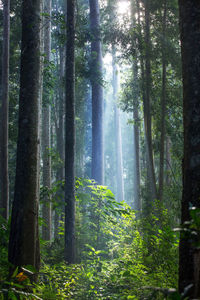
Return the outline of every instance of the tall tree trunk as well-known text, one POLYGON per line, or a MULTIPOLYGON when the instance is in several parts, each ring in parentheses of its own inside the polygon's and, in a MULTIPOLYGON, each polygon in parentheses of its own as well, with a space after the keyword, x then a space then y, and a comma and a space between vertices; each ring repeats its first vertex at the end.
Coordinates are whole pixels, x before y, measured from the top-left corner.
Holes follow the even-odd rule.
POLYGON ((85 121, 86 125, 85 144, 85 150, 86 160, 84 176, 87 177, 91 178, 91 166, 90 159, 92 156, 92 116, 92 108, 91 110, 92 104, 91 94, 91 90, 89 87, 85 98, 86 105, 85 108, 85 121))
MULTIPOLYGON (((150 19, 149 0, 145 0, 145 88, 144 111, 144 117, 145 133, 146 139, 147 161, 147 182, 148 190, 150 198, 151 201, 157 198, 156 183, 154 166, 153 153, 152 141, 151 106, 151 100, 150 96, 151 84, 151 72, 150 53, 151 49, 150 40, 150 19)), ((150 200, 147 206, 151 206, 150 200)))
POLYGON ((67 33, 66 66, 66 129, 65 136, 66 134, 65 163, 65 260, 70 264, 75 262, 75 171, 75 162, 74 164, 75 156, 75 41, 74 43, 75 35, 75 0, 67 0, 67 33))
MULTIPOLYGON (((42 118, 43 116, 42 125, 42 133, 43 167, 43 186, 49 191, 51 187, 51 159, 50 152, 51 145, 50 138, 51 120, 50 122, 51 114, 50 99, 43 96, 43 103, 42 118)), ((45 18, 44 23, 44 49, 45 57, 47 64, 50 62, 51 48, 51 0, 44 0, 44 13, 48 14, 47 18, 45 18)), ((42 238, 45 240, 51 240, 51 204, 50 200, 49 193, 44 195, 42 211, 42 216, 45 222, 42 228, 42 238)), ((48 96, 48 91, 47 94, 48 96)))
MULTIPOLYGON (((139 104, 139 90, 138 69, 138 52, 137 48, 139 44, 138 38, 134 35, 132 39, 133 47, 134 52, 135 50, 135 54, 133 57, 133 84, 134 88, 133 97, 133 121, 134 119, 133 132, 134 147, 133 152, 133 174, 134 174, 133 178, 134 200, 134 206, 133 204, 134 209, 140 212, 141 210, 140 189, 140 148, 139 139, 140 141, 139 116, 138 110, 139 104)), ((131 13, 132 23, 133 29, 136 25, 136 21, 135 16, 136 6, 135 2, 131 2, 131 13)))
POLYGON ((166 107, 166 49, 166 25, 167 5, 166 0, 164 2, 164 8, 162 24, 162 40, 163 38, 162 47, 162 86, 161 107, 161 129, 160 150, 160 160, 159 181, 159 200, 162 201, 163 195, 164 175, 164 163, 165 145, 164 147, 165 141, 165 127, 166 107))
POLYGON ((40 260, 39 251, 38 224, 39 172, 39 127, 39 90, 40 68, 40 0, 24 0, 22 6, 22 34, 21 57, 20 84, 19 113, 19 126, 17 148, 16 174, 14 200, 12 210, 11 227, 9 243, 9 251, 8 256, 11 263, 16 266, 31 265, 38 269, 40 260))
POLYGON ((121 130, 120 119, 119 110, 117 106, 117 102, 118 84, 118 72, 116 62, 116 51, 114 46, 112 46, 112 56, 113 62, 112 60, 113 74, 112 82, 113 88, 113 97, 114 105, 115 125, 115 141, 116 155, 117 181, 117 201, 121 202, 122 201, 124 200, 124 191, 123 172, 123 168, 122 151, 121 130))
MULTIPOLYGON (((183 107, 184 129, 184 149, 183 172, 183 188, 181 225, 190 220, 190 205, 199 209, 200 207, 200 122, 200 86, 199 82, 200 74, 200 65, 199 61, 200 45, 200 1, 183 0, 179 0, 180 29, 181 33, 182 68, 183 80, 183 107)), ((197 244, 191 236, 187 236, 182 233, 181 232, 179 254, 179 289, 182 293, 191 283, 193 286, 188 292, 186 296, 191 299, 200 299, 200 261, 199 238, 198 234, 197 244)))
POLYGON ((170 154, 171 146, 171 141, 169 136, 167 136, 166 141, 166 186, 169 186, 171 183, 171 178, 170 174, 171 170, 171 152, 170 154))
MULTIPOLYGON (((61 163, 57 170, 56 176, 56 180, 60 182, 64 180, 65 175, 65 171, 64 164, 65 157, 64 132, 64 102, 65 94, 63 88, 65 67, 65 57, 64 53, 65 51, 65 47, 60 47, 59 49, 60 65, 59 75, 60 81, 59 92, 58 97, 59 95, 58 110, 58 117, 56 129, 57 143, 57 151, 62 162, 61 163)), ((58 229, 60 217, 59 211, 55 208, 54 230, 54 234, 55 238, 58 237, 58 229)), ((58 199, 61 199, 63 194, 62 188, 60 188, 57 193, 58 199)))
MULTIPOLYGON (((63 89, 63 87, 65 76, 65 57, 64 53, 66 52, 66 48, 64 47, 65 48, 60 48, 60 75, 61 85, 59 91, 59 107, 58 118, 59 116, 58 125, 59 129, 58 136, 57 145, 58 143, 58 151, 61 159, 64 163, 64 156, 65 156, 64 149, 64 103, 65 93, 63 89)), ((64 170, 64 164, 59 168, 59 174, 60 180, 63 180, 65 171, 64 170)))
POLYGON ((1 116, 1 139, 0 160, 1 164, 0 179, 1 186, 0 187, 1 192, 0 199, 0 207, 1 211, 0 212, 5 219, 8 220, 9 212, 9 186, 8 163, 8 122, 9 100, 9 52, 10 30, 10 0, 8 0, 3 2, 3 44, 2 67, 2 93, 1 116))
POLYGON ((104 164, 103 159, 103 96, 102 75, 102 52, 101 48, 100 27, 100 18, 99 5, 98 0, 90 0, 90 24, 92 41, 91 44, 91 68, 92 74, 91 78, 92 92, 92 178, 99 184, 103 184, 103 168, 104 164))
POLYGON ((139 213, 141 210, 140 191, 140 155, 139 150, 140 152, 139 140, 140 136, 139 125, 139 121, 138 108, 136 107, 135 106, 133 114, 134 126, 134 137, 133 135, 134 141, 134 167, 133 165, 134 173, 134 209, 138 211, 139 213))
POLYGON ((144 49, 142 37, 141 11, 140 5, 140 1, 136 0, 137 11, 138 15, 138 29, 139 27, 138 43, 140 55, 141 76, 142 80, 141 87, 143 101, 144 123, 145 141, 146 155, 147 177, 147 195, 148 199, 143 207, 145 212, 149 211, 152 205, 152 201, 157 198, 156 183, 154 165, 152 143, 151 117, 150 89, 151 85, 151 75, 150 52, 151 48, 150 41, 150 20, 149 1, 145 0, 144 5, 145 3, 145 17, 144 15, 145 23, 144 33, 145 35, 144 39, 145 41, 145 49, 144 49))

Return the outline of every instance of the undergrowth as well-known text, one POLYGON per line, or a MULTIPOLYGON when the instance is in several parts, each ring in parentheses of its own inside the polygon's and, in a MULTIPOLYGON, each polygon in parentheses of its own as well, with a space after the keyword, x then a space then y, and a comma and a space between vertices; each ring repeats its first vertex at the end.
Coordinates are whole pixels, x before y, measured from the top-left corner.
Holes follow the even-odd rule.
POLYGON ((21 269, 16 269, 12 277, 8 281, 7 278, 9 265, 7 261, 8 236, 9 226, 1 218, 0 233, 1 242, 0 259, 0 299, 42 299, 47 300, 60 299, 73 299, 77 300, 100 299, 182 299, 176 290, 178 274, 178 233, 174 232, 170 226, 168 211, 157 202, 152 213, 147 217, 137 220, 134 211, 125 203, 117 203, 111 191, 102 186, 96 186, 93 182, 79 179, 77 183, 76 201, 77 205, 76 233, 77 257, 77 265, 67 265, 64 261, 64 223, 60 219, 59 235, 52 243, 41 241, 42 266, 38 275, 38 280, 36 284, 30 281, 28 273, 35 272, 27 266, 21 269), (161 217, 156 216, 158 210, 161 217))

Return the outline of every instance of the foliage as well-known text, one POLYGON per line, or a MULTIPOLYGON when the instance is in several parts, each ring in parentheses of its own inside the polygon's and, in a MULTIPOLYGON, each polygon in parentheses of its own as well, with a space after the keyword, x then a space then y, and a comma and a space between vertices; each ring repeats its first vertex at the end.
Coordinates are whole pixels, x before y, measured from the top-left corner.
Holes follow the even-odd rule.
POLYGON ((175 228, 174 231, 180 231, 184 239, 188 239, 189 242, 192 243, 194 249, 198 251, 199 251, 200 245, 200 208, 195 207, 191 205, 191 206, 189 209, 190 215, 190 219, 184 222, 182 226, 179 228, 175 228))
POLYGON ((0 281, 4 279, 7 273, 9 265, 7 260, 8 246, 9 227, 9 226, 4 218, 0 215, 0 281))
MULTIPOLYGON (((54 292, 57 296, 54 299, 103 299, 181 299, 176 291, 177 281, 178 251, 178 238, 177 234, 171 230, 168 211, 159 204, 159 202, 155 204, 154 213, 137 221, 135 217, 135 212, 128 206, 124 204, 116 203, 111 192, 105 186, 96 186, 93 181, 77 179, 76 185, 77 191, 76 195, 77 199, 77 217, 76 226, 77 234, 76 238, 78 250, 77 257, 80 263, 71 267, 64 264, 60 261, 52 265, 53 259, 49 267, 46 263, 41 271, 48 275, 48 280, 45 281, 43 276, 42 290, 54 292)), ((58 250, 54 243, 54 256, 58 255, 58 250)), ((61 236, 64 234, 61 226, 61 236)), ((49 251, 47 256, 51 255, 49 251)))
MULTIPOLYGON (((80 262, 79 264, 70 266, 63 263, 63 244, 62 240, 63 234, 63 223, 60 224, 60 240, 42 246, 43 262, 42 267, 38 275, 38 282, 34 285, 28 277, 33 270, 28 266, 23 270, 15 270, 9 282, 6 279, 6 272, 1 279, 1 292, 9 293, 9 299, 14 299, 26 297, 26 299, 119 299, 181 299, 175 290, 177 283, 177 257, 178 241, 177 234, 170 229, 168 213, 159 203, 155 204, 154 213, 138 221, 135 217, 135 213, 126 203, 117 203, 111 191, 104 186, 98 186, 93 181, 79 178, 76 182, 77 217, 76 224, 76 239, 79 250, 77 257, 80 262), (159 211, 159 220, 157 215, 159 211)), ((1 226, 2 233, 1 237, 7 242, 8 232, 1 226)), ((6 254, 7 244, 5 244, 5 256, 6 254)))
MULTIPOLYGON (((94 248, 100 250, 108 251, 108 242, 113 236, 112 230, 118 222, 118 218, 123 214, 127 214, 129 212, 124 208, 126 203, 120 203, 116 202, 113 194, 107 187, 98 185, 92 180, 80 178, 77 178, 76 183, 76 229, 77 261, 81 261, 86 258, 85 254, 89 248, 85 245, 89 245, 94 248)), ((47 262, 55 262, 62 261, 63 257, 63 246, 64 226, 63 217, 60 221, 59 232, 60 239, 55 239, 54 243, 43 242, 45 251, 45 247, 48 249, 47 262)), ((53 208, 61 212, 63 208, 62 195, 61 193, 60 198, 57 192, 60 188, 63 189, 64 181, 59 181, 54 184, 50 190, 49 190, 44 187, 41 188, 41 199, 47 195, 50 197, 53 204, 53 208)))
POLYGON ((46 59, 46 56, 44 56, 44 60, 43 79, 43 99, 42 103, 45 108, 48 105, 52 104, 52 99, 51 99, 54 93, 55 86, 56 82, 56 76, 55 72, 56 68, 55 63, 46 59))
POLYGON ((5 280, 0 282, 0 299, 18 300, 29 299, 42 299, 36 295, 36 289, 34 285, 32 283, 32 279, 35 274, 35 271, 32 266, 25 266, 28 268, 18 268, 20 267, 15 268, 14 272, 9 276, 9 280, 5 280))
POLYGON ((78 179, 76 182, 77 194, 76 192, 77 212, 77 246, 79 250, 78 257, 81 261, 84 258, 85 244, 89 245, 96 249, 107 251, 107 242, 113 235, 112 229, 114 228, 121 214, 126 212, 124 209, 124 203, 120 203, 116 202, 113 194, 108 188, 104 186, 96 185, 94 181, 90 180, 82 179, 83 180, 78 179))

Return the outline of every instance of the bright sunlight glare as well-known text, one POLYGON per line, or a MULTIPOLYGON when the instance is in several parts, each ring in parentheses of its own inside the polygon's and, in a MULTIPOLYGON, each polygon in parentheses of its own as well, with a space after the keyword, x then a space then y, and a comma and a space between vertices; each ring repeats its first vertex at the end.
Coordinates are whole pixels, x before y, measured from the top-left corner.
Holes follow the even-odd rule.
POLYGON ((125 0, 120 0, 122 1, 118 1, 118 6, 117 4, 118 8, 118 12, 120 15, 124 15, 128 13, 130 10, 130 5, 129 1, 125 0))

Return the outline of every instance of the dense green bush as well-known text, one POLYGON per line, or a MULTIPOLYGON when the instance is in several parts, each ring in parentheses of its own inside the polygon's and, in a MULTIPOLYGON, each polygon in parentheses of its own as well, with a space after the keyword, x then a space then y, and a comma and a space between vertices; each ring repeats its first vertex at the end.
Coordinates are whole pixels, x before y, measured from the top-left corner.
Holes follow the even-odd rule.
POLYGON ((64 222, 60 221, 59 236, 55 241, 49 242, 41 241, 42 257, 42 265, 36 286, 30 282, 25 272, 17 269, 11 279, 7 281, 8 268, 7 253, 9 227, 3 219, 0 220, 0 236, 1 240, 0 261, 1 281, 0 291, 1 299, 32 299, 37 298, 49 300, 54 299, 148 299, 181 299, 176 291, 178 272, 178 233, 172 230, 168 211, 159 202, 155 203, 151 213, 147 216, 137 219, 134 211, 126 203, 117 203, 111 191, 104 186, 97 186, 93 181, 77 179, 76 186, 76 220, 77 264, 70 266, 64 263, 63 257, 64 249, 64 222))
POLYGON ((79 299, 181 299, 176 291, 178 272, 178 234, 174 232, 170 226, 170 217, 168 211, 157 202, 154 206, 151 214, 147 217, 136 219, 134 211, 124 203, 116 203, 113 195, 106 187, 100 186, 95 186, 94 182, 77 180, 77 189, 77 244, 79 248, 78 257, 80 264, 72 267, 61 264, 53 267, 45 266, 45 273, 49 268, 49 283, 50 281, 49 290, 55 290, 57 294, 58 299, 79 299), (68 278, 67 282, 64 284, 66 278, 68 278))

